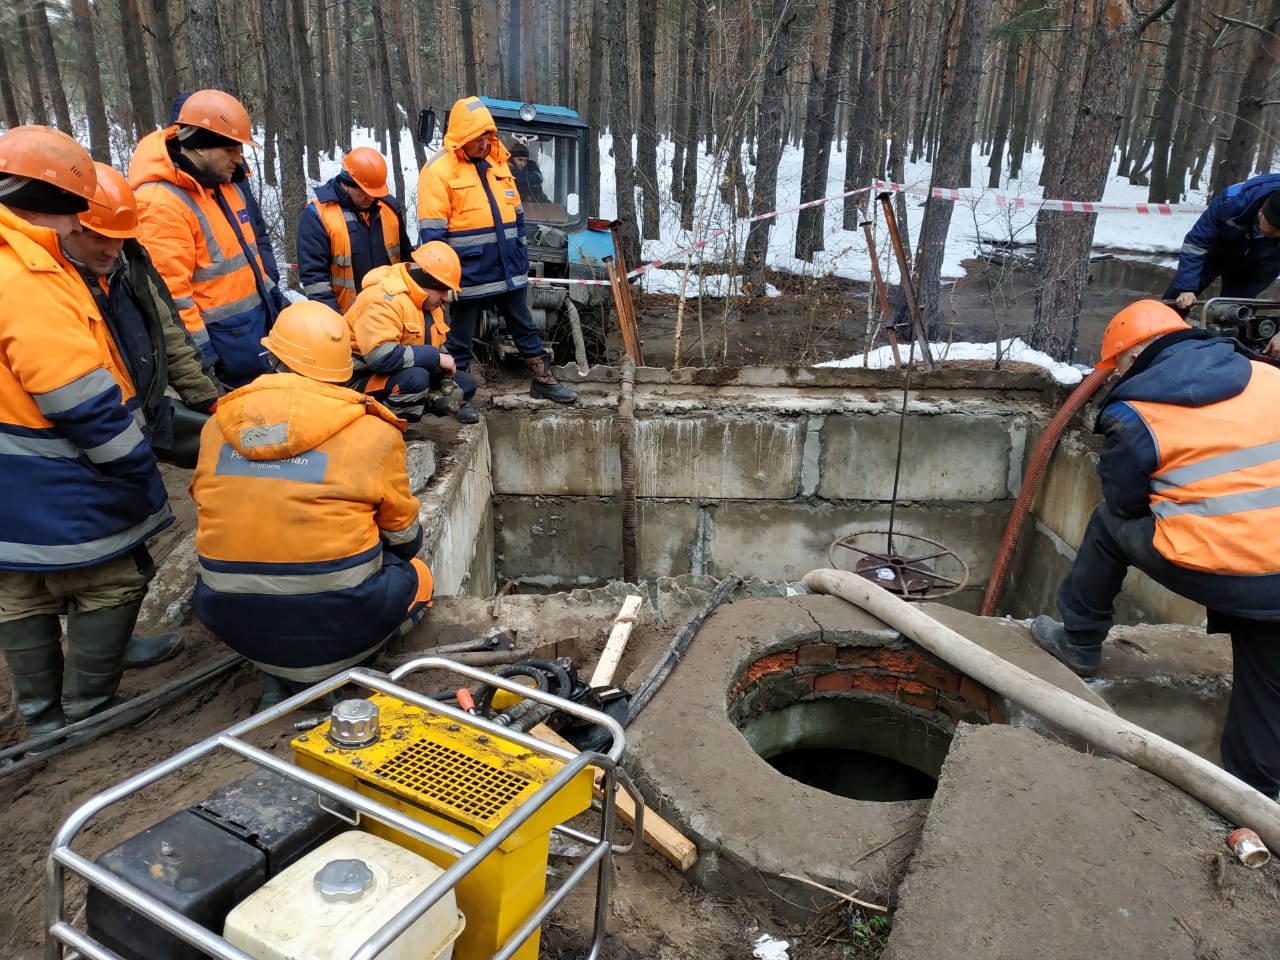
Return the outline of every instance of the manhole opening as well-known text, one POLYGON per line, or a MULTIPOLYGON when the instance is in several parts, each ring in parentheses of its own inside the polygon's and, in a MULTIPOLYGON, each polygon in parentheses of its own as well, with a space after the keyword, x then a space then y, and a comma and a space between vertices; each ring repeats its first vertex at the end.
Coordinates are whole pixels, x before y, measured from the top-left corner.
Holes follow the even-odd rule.
POLYGON ((892 802, 932 798, 957 722, 1003 722, 1003 714, 989 691, 911 646, 848 646, 818 643, 802 644, 794 649, 772 652, 744 665, 728 695, 727 715, 757 754, 783 775, 825 792, 861 801, 892 802))

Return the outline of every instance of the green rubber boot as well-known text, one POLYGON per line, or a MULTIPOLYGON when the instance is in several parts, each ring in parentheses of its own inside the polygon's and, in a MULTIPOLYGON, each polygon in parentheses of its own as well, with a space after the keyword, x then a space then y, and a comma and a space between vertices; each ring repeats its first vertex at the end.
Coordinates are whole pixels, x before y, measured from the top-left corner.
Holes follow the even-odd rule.
POLYGON ((123 669, 124 656, 141 606, 141 600, 124 605, 85 612, 73 612, 68 615, 68 660, 63 685, 62 705, 68 722, 75 722, 102 711, 113 705, 123 669))
POLYGON ((177 633, 167 633, 150 636, 134 635, 130 637, 124 653, 123 666, 125 670, 146 668, 161 663, 175 656, 181 647, 181 636, 177 633))
POLYGON ((0 645, 11 673, 15 697, 29 734, 33 737, 60 729, 65 723, 61 701, 64 661, 61 643, 61 628, 56 615, 42 614, 0 624, 0 645))

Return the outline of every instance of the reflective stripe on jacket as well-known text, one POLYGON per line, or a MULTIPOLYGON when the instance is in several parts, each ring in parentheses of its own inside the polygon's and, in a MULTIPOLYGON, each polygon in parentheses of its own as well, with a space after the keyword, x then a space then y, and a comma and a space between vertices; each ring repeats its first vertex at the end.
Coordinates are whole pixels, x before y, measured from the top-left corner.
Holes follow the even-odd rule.
POLYGON ((400 421, 389 411, 352 390, 290 374, 270 374, 224 397, 202 433, 200 455, 190 488, 199 515, 196 542, 200 574, 193 603, 196 614, 219 638, 255 661, 292 667, 339 660, 335 653, 358 641, 368 647, 389 634, 403 619, 416 589, 416 578, 386 560, 384 550, 406 562, 416 554, 422 539, 417 500, 410 491, 400 421))
POLYGON ((442 308, 437 307, 431 313, 430 342, 428 346, 424 305, 427 293, 409 278, 407 264, 381 268, 371 271, 365 279, 366 284, 352 307, 345 315, 350 330, 355 373, 390 373, 413 366, 434 370, 439 364, 439 348, 443 346, 448 329, 442 308))
POLYGON ((418 179, 419 244, 438 239, 448 242, 460 258, 463 283, 458 297, 465 299, 491 296, 528 286, 528 255, 523 210, 514 177, 508 165, 509 152, 498 138, 491 114, 477 97, 469 97, 454 104, 442 148, 427 160, 418 179), (487 156, 478 162, 469 161, 461 146, 487 130, 494 132, 487 156))
POLYGON ((92 566, 130 551, 173 521, 153 450, 144 435, 140 419, 125 408, 135 395, 124 365, 86 285, 62 253, 54 230, 35 227, 0 205, 0 466, 7 492, 0 500, 0 569, 41 571, 92 566))
POLYGON ((1280 409, 1280 368, 1253 361, 1252 374, 1241 394, 1201 407, 1129 400, 1152 434, 1159 464, 1150 477, 1150 509, 1156 519, 1154 544, 1161 555, 1180 566, 1213 573, 1251 575, 1280 573, 1280 425, 1272 412, 1280 409))
POLYGON ((214 188, 205 187, 176 165, 166 144, 176 133, 175 126, 144 136, 130 162, 129 179, 137 197, 139 212, 139 238, 164 280, 195 343, 218 364, 219 377, 230 384, 241 384, 268 369, 259 341, 267 332, 274 313, 266 300, 274 286, 263 265, 244 194, 237 184, 221 184, 214 188))
POLYGON ((402 251, 403 223, 393 198, 378 199, 368 211, 355 211, 339 194, 340 187, 335 179, 317 189, 315 197, 304 210, 299 222, 297 248, 300 278, 304 293, 310 299, 326 303, 344 313, 355 300, 365 276, 376 267, 396 264, 407 258, 408 249, 402 251))

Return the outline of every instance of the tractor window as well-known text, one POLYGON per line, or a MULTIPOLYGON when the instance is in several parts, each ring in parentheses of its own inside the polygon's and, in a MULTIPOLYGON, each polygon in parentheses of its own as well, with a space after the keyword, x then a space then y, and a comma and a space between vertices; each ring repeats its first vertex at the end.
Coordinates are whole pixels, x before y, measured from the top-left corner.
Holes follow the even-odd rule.
POLYGON ((574 137, 500 129, 502 140, 513 155, 509 163, 520 192, 526 221, 554 224, 566 224, 577 220, 586 187, 584 171, 579 168, 580 142, 574 137))

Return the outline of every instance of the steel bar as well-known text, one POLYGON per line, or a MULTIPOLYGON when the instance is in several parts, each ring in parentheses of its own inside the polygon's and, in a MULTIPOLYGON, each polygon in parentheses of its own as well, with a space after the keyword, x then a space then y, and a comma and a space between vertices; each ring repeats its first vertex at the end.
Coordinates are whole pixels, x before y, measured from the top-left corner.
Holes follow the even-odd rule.
POLYGON ((871 265, 873 280, 880 301, 884 327, 896 366, 901 367, 902 363, 893 315, 886 287, 879 266, 872 221, 863 221, 861 225, 863 229, 871 265))
POLYGON ((912 276, 909 256, 903 243, 892 203, 892 194, 888 192, 879 194, 878 199, 882 205, 891 240, 899 266, 901 278, 900 284, 915 331, 915 338, 919 340, 926 365, 929 369, 934 369, 934 363, 929 346, 927 331, 921 314, 912 276))

